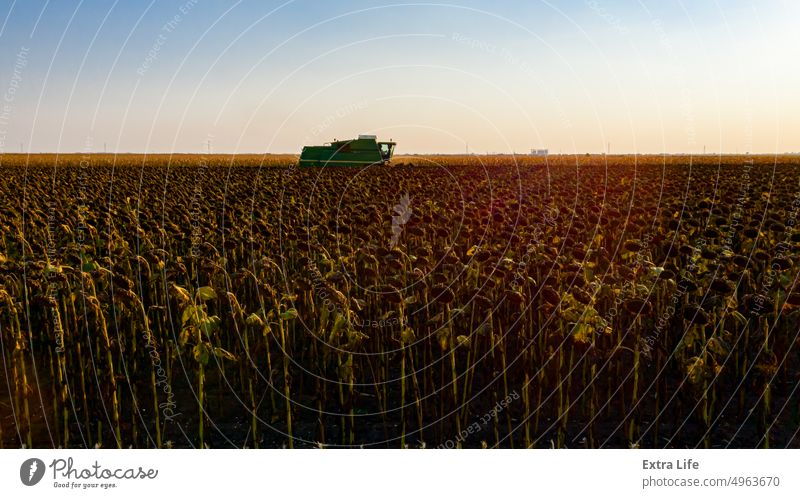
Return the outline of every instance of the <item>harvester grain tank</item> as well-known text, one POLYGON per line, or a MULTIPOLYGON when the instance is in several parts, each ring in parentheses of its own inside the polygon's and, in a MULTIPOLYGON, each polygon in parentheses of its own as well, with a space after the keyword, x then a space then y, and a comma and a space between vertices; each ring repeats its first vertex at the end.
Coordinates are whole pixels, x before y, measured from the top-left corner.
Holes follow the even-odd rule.
POLYGON ((320 146, 303 146, 299 162, 300 167, 315 167, 336 166, 359 167, 374 165, 387 165, 391 160, 396 143, 392 141, 378 143, 376 135, 359 135, 357 139, 339 141, 335 140, 331 143, 320 146))

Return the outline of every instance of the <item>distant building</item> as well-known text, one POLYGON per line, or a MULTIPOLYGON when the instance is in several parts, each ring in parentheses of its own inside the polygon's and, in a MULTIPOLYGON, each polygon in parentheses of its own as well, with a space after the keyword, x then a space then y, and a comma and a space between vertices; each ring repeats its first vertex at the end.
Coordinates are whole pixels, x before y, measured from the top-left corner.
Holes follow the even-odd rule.
POLYGON ((531 149, 530 155, 535 156, 547 156, 548 154, 548 149, 531 149))

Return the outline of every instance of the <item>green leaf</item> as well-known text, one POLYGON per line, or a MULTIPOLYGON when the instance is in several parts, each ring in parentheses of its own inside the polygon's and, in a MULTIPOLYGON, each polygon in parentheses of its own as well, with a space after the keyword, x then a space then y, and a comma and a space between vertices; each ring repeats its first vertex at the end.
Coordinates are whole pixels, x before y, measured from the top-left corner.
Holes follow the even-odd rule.
POLYGON ((190 296, 187 290, 179 286, 173 284, 172 289, 177 298, 181 303, 185 303, 190 301, 190 296))
POLYGON ((347 317, 341 314, 337 314, 337 315, 330 333, 329 337, 328 342, 333 343, 334 341, 348 325, 347 317))
POLYGON ((244 311, 243 310, 235 295, 235 294, 227 291, 226 295, 228 299, 234 313, 242 315, 244 311))
POLYGON ((181 319, 182 325, 186 325, 188 323, 194 323, 196 316, 196 306, 189 304, 184 308, 181 319))
POLYGON ((347 361, 339 366, 339 371, 340 379, 345 380, 351 380, 353 374, 352 361, 352 357, 350 356, 347 361))
POLYGON ((580 322, 583 315, 582 311, 572 307, 562 311, 562 315, 566 321, 573 323, 580 322))
POLYGON ((575 342, 582 344, 587 344, 591 343, 592 334, 594 330, 591 326, 586 323, 578 323, 573 329, 573 333, 572 337, 575 342))
POLYGON ((263 326, 264 323, 260 316, 256 313, 253 313, 247 317, 246 321, 247 325, 254 326, 263 326))
POLYGON ((189 327, 182 330, 179 336, 179 346, 183 346, 187 344, 191 338, 194 331, 191 327, 189 327))
POLYGON ((213 354, 218 357, 226 360, 235 361, 237 360, 237 357, 231 353, 222 348, 218 347, 213 347, 213 354))
POLYGON ((295 319, 298 315, 298 311, 294 308, 290 308, 280 314, 280 318, 283 320, 291 320, 295 319))
POLYGON ((204 286, 199 288, 196 293, 196 297, 199 297, 203 301, 207 301, 212 300, 217 298, 217 295, 213 288, 208 286, 204 286))
POLYGON ((220 327, 220 320, 218 316, 212 316, 204 318, 200 321, 200 329, 203 334, 209 336, 220 327))
POLYGON ((360 332, 353 327, 349 327, 347 331, 348 344, 347 345, 348 349, 353 349, 360 345, 363 340, 368 339, 368 336, 360 332))
POLYGON ((201 343, 196 345, 193 349, 193 355, 195 360, 199 363, 203 365, 207 365, 209 360, 209 350, 205 343, 201 343))
POLYGON ((409 344, 413 343, 416 339, 415 335, 414 330, 409 327, 405 327, 401 334, 401 340, 402 344, 409 344))

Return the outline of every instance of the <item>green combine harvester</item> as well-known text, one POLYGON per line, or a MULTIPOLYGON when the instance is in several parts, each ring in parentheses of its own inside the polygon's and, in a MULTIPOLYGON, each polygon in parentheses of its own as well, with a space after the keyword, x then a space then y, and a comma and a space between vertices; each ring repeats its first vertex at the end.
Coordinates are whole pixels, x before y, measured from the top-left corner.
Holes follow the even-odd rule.
POLYGON ((334 166, 357 167, 376 165, 387 165, 391 160, 396 143, 391 141, 387 142, 377 142, 376 135, 359 135, 358 139, 339 141, 335 140, 329 144, 318 146, 303 146, 299 162, 300 167, 317 167, 334 166))

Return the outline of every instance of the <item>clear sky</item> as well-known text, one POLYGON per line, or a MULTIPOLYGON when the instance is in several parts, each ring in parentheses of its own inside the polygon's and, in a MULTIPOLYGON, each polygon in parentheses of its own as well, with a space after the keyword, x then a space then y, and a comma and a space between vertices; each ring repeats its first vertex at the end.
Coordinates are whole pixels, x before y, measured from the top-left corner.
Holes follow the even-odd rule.
POLYGON ((219 0, 0 0, 0 151, 38 151, 201 152, 210 144, 213 152, 298 152, 301 146, 370 133, 398 142, 397 153, 525 152, 532 148, 549 148, 551 153, 602 152, 610 145, 612 153, 737 152, 770 153, 800 151, 800 6, 796 0, 621 1, 453 0, 444 3, 350 0, 219 0))

